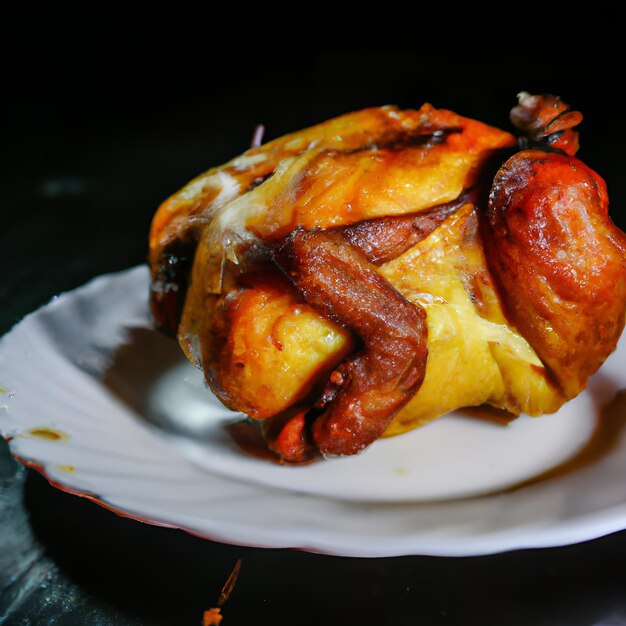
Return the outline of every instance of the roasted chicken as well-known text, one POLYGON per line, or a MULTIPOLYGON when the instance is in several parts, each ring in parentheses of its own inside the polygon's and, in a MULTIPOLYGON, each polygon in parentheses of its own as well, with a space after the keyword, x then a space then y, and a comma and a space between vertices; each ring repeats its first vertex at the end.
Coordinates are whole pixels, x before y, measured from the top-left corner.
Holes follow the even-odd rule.
POLYGON ((157 327, 177 337, 186 356, 203 371, 209 386, 225 405, 257 421, 270 449, 284 462, 303 462, 321 455, 356 454, 380 437, 401 434, 456 408, 488 404, 511 413, 537 415, 553 412, 584 389, 587 381, 615 347, 623 327, 626 305, 626 236, 610 222, 604 181, 574 156, 579 144, 575 127, 583 117, 556 97, 522 94, 510 117, 521 137, 427 104, 415 111, 383 106, 352 113, 255 147, 222 166, 207 171, 162 204, 154 218, 150 235, 151 303, 157 327))

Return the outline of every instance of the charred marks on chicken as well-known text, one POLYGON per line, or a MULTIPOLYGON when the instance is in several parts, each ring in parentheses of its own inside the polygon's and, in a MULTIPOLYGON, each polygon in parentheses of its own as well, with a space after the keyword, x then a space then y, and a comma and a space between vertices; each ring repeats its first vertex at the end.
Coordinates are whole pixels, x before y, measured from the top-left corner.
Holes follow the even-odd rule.
POLYGON ((168 334, 175 336, 179 325, 187 292, 194 254, 197 243, 197 233, 190 229, 181 237, 174 240, 165 247, 157 264, 151 283, 150 303, 157 327, 168 334))
POLYGON ((334 150, 329 152, 340 152, 344 154, 353 154, 366 151, 387 150, 391 152, 403 150, 412 147, 429 147, 444 143, 448 136, 455 134, 461 134, 463 129, 455 126, 445 127, 421 126, 414 130, 399 131, 395 129, 386 136, 379 137, 376 141, 369 142, 357 148, 345 150, 334 150))
POLYGON ((265 182, 269 179, 274 175, 274 170, 264 175, 256 177, 249 185, 245 191, 249 192, 253 190, 265 182))

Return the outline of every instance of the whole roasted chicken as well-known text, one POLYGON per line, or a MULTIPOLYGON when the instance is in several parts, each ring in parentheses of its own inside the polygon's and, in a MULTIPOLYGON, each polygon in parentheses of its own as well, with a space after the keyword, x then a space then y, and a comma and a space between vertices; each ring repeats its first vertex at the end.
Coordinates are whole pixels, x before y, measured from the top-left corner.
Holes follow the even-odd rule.
POLYGON ((551 413, 583 390, 587 381, 615 347, 624 325, 626 302, 626 236, 610 221, 605 181, 577 158, 579 114, 556 97, 522 94, 510 117, 520 137, 425 103, 419 110, 401 110, 390 106, 357 111, 252 148, 231 161, 198 177, 162 204, 154 218, 150 235, 151 305, 157 326, 176 336, 187 358, 203 370, 208 385, 226 406, 257 420, 268 447, 284 462, 303 462, 321 455, 354 455, 380 437, 404 433, 456 408, 488 404, 516 415, 551 413))

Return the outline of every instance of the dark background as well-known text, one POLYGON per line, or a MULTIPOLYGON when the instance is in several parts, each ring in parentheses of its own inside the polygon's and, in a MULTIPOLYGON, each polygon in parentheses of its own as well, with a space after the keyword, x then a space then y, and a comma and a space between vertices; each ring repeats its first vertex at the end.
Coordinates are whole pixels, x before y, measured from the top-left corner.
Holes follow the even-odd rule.
MULTIPOLYGON (((443 6, 434 16, 373 13, 365 26, 336 24, 333 14, 318 27, 304 14, 274 35, 261 23, 245 32, 235 20, 164 14, 165 28, 121 15, 79 15, 79 25, 60 29, 46 22, 46 16, 14 33, 7 19, 2 60, 0 231, 0 334, 56 293, 76 287, 94 276, 144 262, 149 221, 160 202, 197 174, 246 150, 256 123, 264 123, 268 139, 356 108, 386 104, 417 108, 425 101, 505 128, 518 91, 555 93, 584 114, 579 156, 607 180, 614 221, 626 229, 626 192, 619 36, 611 35, 616 16, 575 15, 573 25, 563 25, 562 16, 530 15, 526 7, 497 26, 471 27, 459 19, 451 26, 452 8, 443 6)), ((23 528, 48 574, 46 587, 38 586, 17 603, 6 623, 45 624, 56 614, 60 624, 201 624, 202 611, 215 604, 220 588, 239 557, 243 559, 241 575, 230 601, 224 606, 225 625, 261 623, 302 624, 383 623, 396 624, 626 624, 625 532, 577 546, 462 559, 423 557, 363 560, 221 545, 126 520, 52 488, 40 476, 17 469, 3 453, 0 477, 16 496, 19 507, 9 515, 26 514, 23 528)))
POLYGON ((418 108, 424 101, 509 129, 508 113, 519 91, 555 93, 584 113, 579 156, 608 181, 613 219, 626 227, 626 187, 622 182, 626 161, 621 145, 624 138, 619 39, 610 34, 611 15, 596 20, 584 14, 576 27, 566 28, 545 15, 542 27, 484 27, 484 31, 466 30, 431 17, 427 27, 417 21, 412 33, 382 36, 373 30, 361 37, 339 37, 320 40, 317 34, 290 30, 274 36, 266 32, 228 34, 216 41, 217 24, 193 18, 173 20, 170 29, 155 31, 143 24, 89 23, 81 28, 32 32, 6 46, 0 122, 2 188, 1 261, 7 269, 0 284, 0 297, 11 296, 11 306, 0 309, 0 328, 5 328, 58 290, 70 289, 97 273, 124 268, 146 259, 146 234, 152 214, 159 203, 195 175, 246 150, 257 122, 266 125, 267 139, 363 106, 390 104, 418 108), (20 235, 25 224, 29 235, 20 235))

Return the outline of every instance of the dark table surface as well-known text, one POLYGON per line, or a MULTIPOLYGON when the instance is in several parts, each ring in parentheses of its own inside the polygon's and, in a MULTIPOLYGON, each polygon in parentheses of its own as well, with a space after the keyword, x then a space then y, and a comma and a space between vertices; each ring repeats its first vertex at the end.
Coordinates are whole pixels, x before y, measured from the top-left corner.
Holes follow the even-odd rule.
MULTIPOLYGON (((265 123, 270 138, 349 110, 386 103, 417 107, 424 101, 507 128, 508 112, 520 90, 557 93, 584 113, 580 156, 607 179, 614 221, 626 229, 626 164, 621 145, 619 86, 584 49, 548 55, 531 47, 504 54, 498 49, 505 37, 481 54, 429 50, 418 44, 365 50, 346 45, 318 46, 303 53, 285 48, 266 49, 241 41, 227 50, 202 49, 198 42, 187 57, 181 48, 186 41, 136 40, 130 33, 116 33, 115 45, 134 52, 115 61, 108 54, 103 33, 81 32, 71 46, 58 41, 19 52, 20 64, 9 67, 2 116, 2 179, 0 235, 0 332, 5 332, 30 311, 46 303, 54 294, 77 287, 92 277, 144 262, 149 221, 158 203, 198 173, 245 150, 256 123, 265 123)), ((274 550, 224 545, 122 518, 87 501, 58 491, 39 475, 16 464, 0 442, 0 624, 201 624, 203 611, 215 605, 224 582, 240 558, 242 567, 233 593, 223 608, 224 624, 502 624, 591 625, 626 624, 626 532, 567 547, 531 550, 469 558, 414 556, 374 559, 339 558, 289 550, 274 550)))

